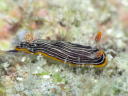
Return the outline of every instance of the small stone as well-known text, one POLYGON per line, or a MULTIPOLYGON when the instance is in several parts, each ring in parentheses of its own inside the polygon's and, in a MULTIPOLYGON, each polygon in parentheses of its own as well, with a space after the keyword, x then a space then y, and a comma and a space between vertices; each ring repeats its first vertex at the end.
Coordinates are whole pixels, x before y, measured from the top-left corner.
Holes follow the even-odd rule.
POLYGON ((17 77, 18 82, 19 81, 23 81, 23 78, 21 77, 17 77))
POLYGON ((26 59, 26 57, 23 57, 21 60, 23 63, 26 59))
POLYGON ((49 79, 51 77, 48 75, 44 75, 43 78, 45 79, 49 79))

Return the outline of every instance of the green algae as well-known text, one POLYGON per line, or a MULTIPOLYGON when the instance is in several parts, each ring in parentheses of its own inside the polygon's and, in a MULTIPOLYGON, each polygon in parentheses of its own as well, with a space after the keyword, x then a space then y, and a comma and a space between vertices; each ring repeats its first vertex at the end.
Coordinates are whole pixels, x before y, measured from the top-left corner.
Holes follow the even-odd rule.
POLYGON ((51 76, 53 77, 53 82, 64 82, 65 81, 63 77, 62 77, 60 73, 55 73, 51 76))

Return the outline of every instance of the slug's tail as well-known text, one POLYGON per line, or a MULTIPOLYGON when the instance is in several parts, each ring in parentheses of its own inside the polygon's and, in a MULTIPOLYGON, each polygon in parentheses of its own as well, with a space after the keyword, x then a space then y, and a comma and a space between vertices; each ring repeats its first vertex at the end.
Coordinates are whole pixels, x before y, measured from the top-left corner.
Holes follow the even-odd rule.
POLYGON ((16 50, 10 50, 6 51, 0 50, 0 54, 4 54, 8 53, 19 52, 16 50))
POLYGON ((7 50, 9 51, 5 51, 8 52, 19 52, 16 50, 7 50))

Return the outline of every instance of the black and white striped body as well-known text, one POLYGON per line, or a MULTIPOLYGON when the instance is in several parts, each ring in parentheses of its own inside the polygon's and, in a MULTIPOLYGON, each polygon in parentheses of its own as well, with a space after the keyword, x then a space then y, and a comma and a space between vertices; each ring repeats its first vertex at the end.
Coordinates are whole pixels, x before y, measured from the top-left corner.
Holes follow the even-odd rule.
POLYGON ((79 65, 99 65, 104 63, 106 58, 105 54, 104 54, 99 57, 97 57, 96 53, 101 50, 94 48, 90 47, 92 46, 86 46, 72 43, 63 41, 55 41, 47 40, 43 40, 39 39, 41 40, 35 40, 30 43, 31 42, 22 42, 17 46, 16 47, 16 48, 25 49, 26 49, 32 53, 43 52, 41 53, 47 54, 47 55, 55 58, 59 60, 61 60, 66 63, 74 64, 79 65))

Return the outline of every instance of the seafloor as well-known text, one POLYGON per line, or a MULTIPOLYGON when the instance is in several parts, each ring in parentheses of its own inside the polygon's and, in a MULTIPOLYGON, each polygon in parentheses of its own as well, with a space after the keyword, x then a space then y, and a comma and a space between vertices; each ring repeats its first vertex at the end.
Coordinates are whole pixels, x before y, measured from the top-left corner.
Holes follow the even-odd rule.
POLYGON ((0 63, 0 96, 128 96, 128 0, 0 0, 0 63), (25 33, 32 33, 35 40, 36 39, 61 40, 81 44, 85 45, 94 46, 96 45, 95 38, 96 33, 100 31, 104 34, 100 42, 100 47, 104 50, 106 54, 108 59, 108 63, 105 67, 101 68, 87 67, 89 66, 81 67, 75 67, 64 64, 44 57, 40 55, 36 56, 32 54, 18 53, 10 53, 4 51, 14 49, 16 45, 20 42, 25 40, 25 33))

